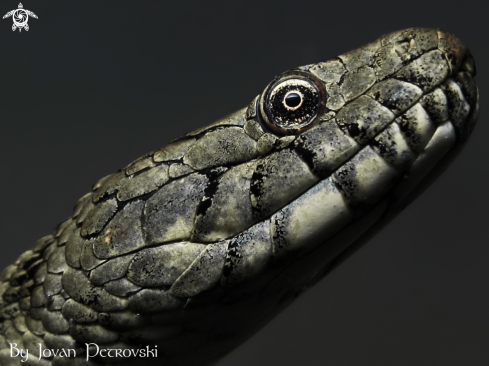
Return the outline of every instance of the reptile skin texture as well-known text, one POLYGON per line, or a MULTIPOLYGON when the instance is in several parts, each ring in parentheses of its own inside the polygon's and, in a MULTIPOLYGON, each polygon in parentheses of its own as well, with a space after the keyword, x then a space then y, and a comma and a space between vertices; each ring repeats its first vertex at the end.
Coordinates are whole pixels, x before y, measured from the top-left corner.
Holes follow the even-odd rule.
POLYGON ((441 173, 467 141, 478 117, 478 90, 474 81, 476 64, 467 48, 452 34, 432 29, 412 28, 384 35, 378 40, 330 60, 293 69, 277 77, 248 106, 207 126, 203 127, 137 159, 122 170, 99 180, 76 204, 72 215, 0 273, 0 366, 80 366, 101 364, 181 366, 213 364, 265 325, 300 294, 324 276, 391 219, 441 173))

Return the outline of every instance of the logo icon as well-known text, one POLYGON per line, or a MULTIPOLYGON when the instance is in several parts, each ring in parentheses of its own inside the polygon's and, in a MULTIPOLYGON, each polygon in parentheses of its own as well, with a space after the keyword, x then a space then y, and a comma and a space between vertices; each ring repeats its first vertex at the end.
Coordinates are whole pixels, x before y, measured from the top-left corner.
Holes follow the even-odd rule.
POLYGON ((22 3, 19 3, 18 8, 8 12, 8 13, 3 16, 3 20, 4 19, 12 16, 13 20, 12 30, 14 31, 19 28, 19 32, 24 28, 27 32, 29 29, 28 22, 29 16, 38 19, 37 15, 32 12, 28 10, 24 9, 22 3))

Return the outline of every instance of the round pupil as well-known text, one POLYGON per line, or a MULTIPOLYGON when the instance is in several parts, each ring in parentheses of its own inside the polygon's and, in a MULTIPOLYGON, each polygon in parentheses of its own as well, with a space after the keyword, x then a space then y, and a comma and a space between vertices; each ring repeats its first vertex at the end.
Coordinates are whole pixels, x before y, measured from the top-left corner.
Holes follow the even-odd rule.
POLYGON ((300 104, 301 100, 301 96, 299 94, 295 93, 289 93, 285 99, 285 101, 286 105, 292 108, 296 107, 300 104))

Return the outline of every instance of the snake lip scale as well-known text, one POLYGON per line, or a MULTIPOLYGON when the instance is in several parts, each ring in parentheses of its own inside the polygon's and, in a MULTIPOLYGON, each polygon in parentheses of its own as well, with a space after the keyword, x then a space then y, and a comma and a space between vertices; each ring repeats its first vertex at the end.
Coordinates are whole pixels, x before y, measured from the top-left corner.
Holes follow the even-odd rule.
POLYGON ((373 42, 328 61, 302 66, 278 75, 247 107, 171 142, 164 147, 140 157, 120 171, 100 179, 75 205, 72 215, 0 273, 0 365, 76 366, 115 363, 134 366, 143 359, 150 365, 180 366, 213 364, 261 328, 305 290, 316 283, 373 236, 435 180, 465 145, 477 121, 479 100, 474 59, 462 42, 450 33, 432 29, 412 28, 387 34, 373 42))

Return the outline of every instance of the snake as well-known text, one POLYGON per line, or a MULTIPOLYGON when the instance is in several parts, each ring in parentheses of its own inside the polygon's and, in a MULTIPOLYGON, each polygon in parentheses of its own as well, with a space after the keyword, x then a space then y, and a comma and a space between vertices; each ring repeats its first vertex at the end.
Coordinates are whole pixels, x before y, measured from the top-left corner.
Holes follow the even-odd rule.
POLYGON ((330 60, 291 69, 275 77, 245 108, 189 133, 133 161, 123 169, 99 180, 76 204, 71 215, 0 273, 0 365, 79 366, 103 364, 135 365, 145 361, 149 365, 175 366, 212 365, 258 331, 295 299, 342 263, 395 217, 445 170, 465 145, 477 121, 479 107, 474 58, 466 46, 451 33, 434 29, 409 28, 384 35, 375 41, 330 60))

